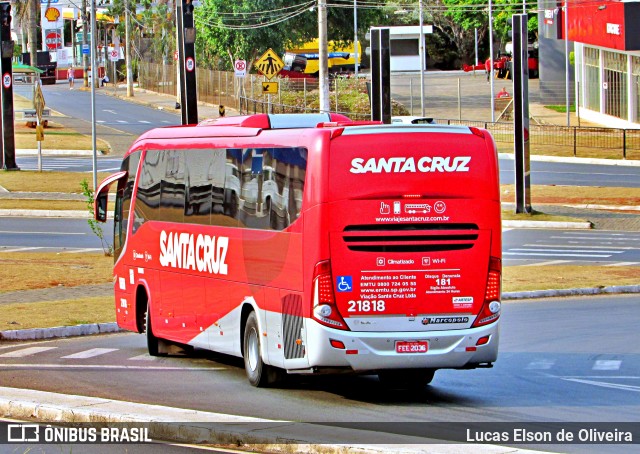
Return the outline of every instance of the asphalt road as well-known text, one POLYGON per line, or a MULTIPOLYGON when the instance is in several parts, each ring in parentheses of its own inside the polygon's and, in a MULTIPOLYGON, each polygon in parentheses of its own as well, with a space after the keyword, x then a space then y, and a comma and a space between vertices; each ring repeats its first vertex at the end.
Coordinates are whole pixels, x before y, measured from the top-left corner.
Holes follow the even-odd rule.
POLYGON ((383 389, 375 376, 297 377, 275 389, 257 389, 249 386, 240 359, 199 351, 192 357, 153 358, 147 355, 144 336, 130 333, 2 345, 0 349, 0 385, 92 396, 256 417, 314 422, 377 422, 466 421, 630 422, 637 421, 640 414, 640 345, 634 341, 640 318, 640 302, 636 296, 603 296, 598 297, 511 302, 505 304, 502 318, 501 353, 493 369, 438 371, 432 384, 419 392, 391 391, 383 389))
MULTIPOLYGON (((97 252, 102 251, 102 246, 98 237, 93 234, 86 219, 46 218, 3 217, 0 228, 0 252, 15 251, 32 251, 45 252, 49 251, 86 252, 97 252)), ((112 243, 113 231, 113 224, 111 220, 101 226, 110 244, 112 243)))
MULTIPOLYGON (((503 262, 505 266, 529 264, 542 264, 549 265, 562 264, 623 266, 640 264, 640 233, 635 232, 588 230, 522 229, 504 229, 503 234, 503 262)), ((78 219, 71 219, 7 217, 2 219, 2 226, 0 230, 0 252, 9 250, 54 251, 101 251, 100 240, 92 233, 86 220, 78 219)), ((102 226, 107 238, 111 242, 113 225, 111 220, 102 226)))
MULTIPOLYGON (((106 126, 137 136, 152 128, 180 124, 180 117, 176 114, 125 101, 115 97, 104 94, 98 91, 95 98, 96 114, 96 124, 106 126)), ((69 90, 68 84, 43 85, 43 93, 48 107, 81 122, 91 123, 91 92, 87 90, 69 90)))

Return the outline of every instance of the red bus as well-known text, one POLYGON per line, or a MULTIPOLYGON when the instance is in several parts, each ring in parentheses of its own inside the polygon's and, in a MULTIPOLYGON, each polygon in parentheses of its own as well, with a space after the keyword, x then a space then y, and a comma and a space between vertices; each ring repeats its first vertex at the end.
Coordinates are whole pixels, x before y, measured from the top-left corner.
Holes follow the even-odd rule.
POLYGON ((425 386, 440 368, 468 369, 492 366, 498 352, 501 285, 501 222, 496 144, 486 130, 461 126, 360 124, 338 114, 286 115, 258 115, 219 118, 196 125, 154 129, 139 137, 124 158, 121 170, 103 181, 96 192, 95 219, 106 220, 108 186, 117 183, 114 223, 116 321, 122 328, 146 334, 150 355, 166 354, 172 344, 193 346, 244 358, 248 379, 253 386, 267 386, 283 372, 302 374, 345 371, 378 374, 381 381, 394 385, 425 386))

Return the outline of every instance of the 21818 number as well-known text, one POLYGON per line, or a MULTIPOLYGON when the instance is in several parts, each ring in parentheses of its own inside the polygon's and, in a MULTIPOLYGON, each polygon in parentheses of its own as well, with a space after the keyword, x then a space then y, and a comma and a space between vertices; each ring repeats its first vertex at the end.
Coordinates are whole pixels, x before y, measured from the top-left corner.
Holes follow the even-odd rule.
POLYGON ((348 311, 351 312, 381 312, 385 311, 385 300, 350 300, 348 303, 349 306, 348 311))

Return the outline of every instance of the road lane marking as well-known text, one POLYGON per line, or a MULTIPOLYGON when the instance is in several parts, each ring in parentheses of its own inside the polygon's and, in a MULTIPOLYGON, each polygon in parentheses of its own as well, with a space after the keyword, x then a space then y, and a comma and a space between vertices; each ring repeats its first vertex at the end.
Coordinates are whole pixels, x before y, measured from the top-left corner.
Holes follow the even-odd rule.
POLYGON ((63 359, 85 359, 94 357, 106 354, 118 350, 113 348, 94 348, 88 350, 69 355, 61 357, 63 359))
MULTIPOLYGON (((524 244, 523 247, 541 247, 562 248, 574 248, 574 245, 567 245, 545 244, 541 244, 535 243, 537 244, 524 244)), ((584 245, 580 245, 581 248, 588 249, 607 249, 612 247, 610 246, 600 246, 584 245)), ((636 250, 640 249, 640 248, 636 247, 628 246, 615 246, 615 249, 622 250, 636 250)), ((596 252, 601 252, 599 251, 593 251, 596 252)))
POLYGON ((596 360, 594 365, 591 370, 619 370, 620 367, 622 362, 621 360, 596 360))
POLYGON ((0 354, 0 357, 9 358, 16 358, 30 356, 39 353, 58 348, 56 347, 29 347, 23 349, 17 350, 10 352, 0 354))
POLYGON ((573 261, 569 260, 549 260, 551 261, 538 262, 522 265, 523 266, 544 266, 562 264, 570 263, 573 261))
POLYGON ((555 364, 555 360, 549 359, 544 359, 540 360, 536 360, 529 363, 526 368, 528 370, 548 370, 552 368, 555 364))
POLYGON ((626 237, 622 238, 602 237, 595 237, 597 236, 589 237, 591 236, 580 237, 570 236, 572 237, 556 236, 551 236, 550 239, 566 239, 579 240, 577 239, 592 241, 596 240, 613 241, 640 241, 640 238, 626 237))
POLYGON ((640 262, 616 262, 618 263, 607 264, 603 266, 631 266, 640 265, 640 262))
POLYGON ((601 387, 622 390, 636 392, 640 392, 640 386, 628 385, 610 383, 591 380, 578 379, 570 378, 561 378, 562 380, 584 384, 601 387))
POLYGON ((164 366, 148 366, 126 365, 97 365, 75 364, 32 364, 24 363, 22 364, 2 364, 2 368, 13 368, 36 369, 102 369, 125 370, 141 370, 174 371, 222 371, 227 369, 223 367, 186 367, 164 366))
MULTIPOLYGON (((557 249, 547 249, 533 248, 529 249, 525 248, 510 248, 509 251, 537 252, 560 252, 564 254, 565 250, 557 249)), ((575 249, 570 252, 579 253, 594 253, 592 252, 615 254, 619 254, 625 252, 621 250, 600 250, 596 251, 575 249)))
POLYGON ((604 255, 582 254, 576 254, 554 253, 527 253, 523 252, 519 253, 515 253, 503 252, 503 256, 506 255, 530 256, 548 256, 571 257, 595 258, 607 258, 612 257, 609 255, 604 255))

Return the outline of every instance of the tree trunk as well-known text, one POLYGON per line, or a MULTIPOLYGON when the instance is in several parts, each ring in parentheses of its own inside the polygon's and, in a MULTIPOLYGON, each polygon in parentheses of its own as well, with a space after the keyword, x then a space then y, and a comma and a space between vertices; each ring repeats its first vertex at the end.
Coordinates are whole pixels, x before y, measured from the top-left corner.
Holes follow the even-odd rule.
POLYGON ((28 41, 29 50, 31 62, 31 66, 37 66, 37 45, 38 37, 37 20, 38 12, 40 5, 40 0, 30 0, 28 4, 28 21, 27 25, 28 41))

